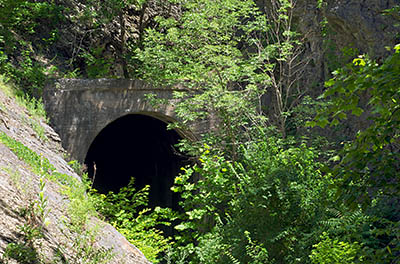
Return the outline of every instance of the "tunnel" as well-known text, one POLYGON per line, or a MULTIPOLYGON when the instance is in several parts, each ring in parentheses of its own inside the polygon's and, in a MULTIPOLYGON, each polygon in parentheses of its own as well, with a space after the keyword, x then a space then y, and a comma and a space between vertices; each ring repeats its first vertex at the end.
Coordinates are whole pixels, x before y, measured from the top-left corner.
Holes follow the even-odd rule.
POLYGON ((135 186, 136 190, 140 190, 146 185, 150 185, 149 200, 149 207, 159 206, 164 207, 169 207, 176 210, 179 209, 178 202, 179 196, 170 190, 176 176, 185 162, 185 158, 178 152, 175 146, 181 138, 176 131, 167 129, 167 124, 159 119, 147 115, 139 114, 129 114, 118 119, 112 122, 103 129, 96 137, 90 146, 86 156, 85 163, 89 176, 93 181, 93 187, 101 193, 116 192, 122 187, 127 185, 133 176, 135 179, 135 186))

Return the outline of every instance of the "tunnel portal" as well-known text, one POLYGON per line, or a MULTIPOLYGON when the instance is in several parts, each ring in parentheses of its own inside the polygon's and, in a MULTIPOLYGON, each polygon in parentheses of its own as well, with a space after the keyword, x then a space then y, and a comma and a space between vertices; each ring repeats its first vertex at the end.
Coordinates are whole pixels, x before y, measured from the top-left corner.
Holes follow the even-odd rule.
POLYGON ((180 137, 176 131, 172 130, 167 130, 167 124, 160 120, 150 116, 141 114, 129 114, 114 121, 104 128, 97 136, 91 144, 86 156, 85 163, 88 169, 88 176, 94 180, 93 186, 101 193, 106 193, 109 191, 117 192, 120 188, 127 185, 131 177, 135 177, 135 186, 138 191, 146 185, 150 185, 149 206, 152 207, 158 206, 167 207, 178 209, 178 196, 170 190, 175 177, 179 172, 180 167, 184 165, 185 159, 179 154, 174 145, 178 143, 180 137))

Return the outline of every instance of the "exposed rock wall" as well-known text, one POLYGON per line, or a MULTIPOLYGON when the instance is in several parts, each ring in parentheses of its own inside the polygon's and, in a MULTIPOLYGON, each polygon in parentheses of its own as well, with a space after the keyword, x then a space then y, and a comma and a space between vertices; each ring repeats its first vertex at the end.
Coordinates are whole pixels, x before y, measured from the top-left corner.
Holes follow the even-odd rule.
POLYGON ((387 52, 386 46, 393 46, 400 41, 400 28, 396 25, 399 21, 395 19, 392 15, 385 15, 385 10, 389 9, 395 6, 398 1, 390 0, 336 0, 332 1, 328 1, 323 10, 325 16, 330 26, 334 33, 332 37, 339 48, 346 47, 353 47, 358 49, 362 53, 368 53, 373 57, 380 58, 387 52))
POLYGON ((367 53, 373 58, 379 59, 388 54, 386 47, 392 47, 400 41, 400 30, 398 17, 391 15, 385 15, 385 10, 392 8, 400 2, 392 0, 335 0, 323 1, 319 7, 316 0, 297 0, 295 14, 296 18, 296 27, 302 34, 306 35, 307 41, 306 45, 308 54, 311 54, 312 58, 311 68, 306 79, 311 79, 323 86, 324 81, 331 76, 330 72, 341 66, 354 56, 367 53))
MULTIPOLYGON (((21 213, 29 204, 33 200, 38 197, 39 189, 39 175, 35 174, 30 166, 20 159, 4 144, 0 143, 0 263, 3 263, 2 258, 6 247, 11 243, 18 243, 23 239, 21 229, 26 220, 21 213)), ((29 115, 28 111, 19 105, 10 97, 5 95, 0 88, 0 133, 4 133, 50 161, 57 171, 74 178, 79 179, 64 159, 65 152, 60 145, 60 138, 43 120, 39 120, 29 115), (43 128, 44 134, 40 137, 33 127, 34 121, 43 128)), ((48 223, 44 230, 44 237, 36 241, 42 245, 37 248, 45 263, 67 263, 65 262, 56 262, 57 254, 60 255, 60 248, 62 248, 62 255, 69 260, 77 253, 73 243, 73 235, 67 236, 62 234, 63 219, 68 219, 67 209, 69 202, 66 196, 61 194, 61 185, 47 179, 44 195, 48 200, 47 210, 49 210, 48 223)), ((149 263, 138 249, 130 243, 110 225, 105 223, 98 219, 93 218, 91 222, 98 224, 101 228, 95 240, 95 247, 107 249, 112 249, 116 256, 109 263, 143 264, 149 263)), ((11 259, 9 263, 17 263, 11 259)), ((70 263, 84 263, 80 260, 82 262, 67 262, 70 263)))
MULTIPOLYGON (((386 47, 391 47, 400 42, 400 14, 389 15, 385 11, 400 4, 400 1, 390 0, 325 0, 321 1, 313 0, 292 0, 295 5, 293 25, 292 29, 302 34, 304 38, 304 51, 302 55, 308 63, 301 81, 301 88, 309 90, 308 94, 315 97, 320 95, 324 88, 324 82, 332 77, 332 72, 352 60, 355 56, 368 53, 370 57, 379 60, 389 53, 386 47)), ((268 9, 272 0, 256 0, 258 6, 263 10, 268 9)))

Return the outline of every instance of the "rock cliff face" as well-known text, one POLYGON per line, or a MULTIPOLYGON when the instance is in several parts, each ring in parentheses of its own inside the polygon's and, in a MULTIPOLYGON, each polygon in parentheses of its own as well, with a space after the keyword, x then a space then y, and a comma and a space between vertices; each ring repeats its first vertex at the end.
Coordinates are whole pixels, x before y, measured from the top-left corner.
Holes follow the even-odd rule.
MULTIPOLYGON (((313 85, 311 93, 317 96, 324 90, 324 83, 332 77, 332 72, 362 54, 368 54, 370 58, 381 61, 390 53, 390 49, 400 42, 400 16, 399 1, 391 0, 328 0, 320 1, 321 5, 319 7, 316 0, 298 0, 296 10, 298 30, 307 36, 306 53, 313 58, 305 77, 306 85, 313 85)), ((344 123, 345 135, 354 135, 369 122, 365 119, 368 111, 360 117, 351 117, 344 123)), ((363 106, 367 105, 368 100, 367 96, 364 98, 360 98, 363 106)))
POLYGON ((389 14, 385 11, 395 6, 395 1, 391 0, 335 0, 333 1, 328 1, 323 11, 326 18, 335 35, 332 37, 339 48, 348 47, 353 47, 358 49, 362 53, 368 53, 373 57, 379 58, 387 52, 385 46, 392 46, 400 40, 400 30, 397 24, 399 20, 396 21, 395 16, 389 14))
POLYGON ((37 155, 41 155, 40 164, 48 160, 54 170, 51 175, 60 175, 69 181, 80 181, 79 177, 64 160, 65 152, 61 147, 59 136, 44 121, 33 116, 28 111, 0 89, 0 263, 109 263, 136 263, 140 264, 149 263, 138 249, 129 242, 111 226, 94 217, 90 218, 89 224, 82 229, 74 230, 68 224, 73 216, 69 213, 74 200, 71 196, 66 195, 64 186, 58 182, 42 176, 48 171, 37 171, 34 166, 30 163, 37 155), (111 252, 107 255, 112 259, 103 262, 90 262, 96 258, 101 259, 100 255, 106 252, 111 252), (8 140, 14 144, 19 144, 19 149, 4 145, 4 140, 8 140), (42 228, 42 235, 36 235, 31 232, 36 227, 42 228), (45 220, 40 217, 40 211, 42 207, 47 215, 45 220), (40 198, 41 191, 48 202, 44 203, 40 198), (88 230, 94 230, 88 236, 84 236, 88 230), (18 157, 22 156, 29 157, 25 160, 18 157), (45 187, 39 187, 44 181, 45 187), (26 148, 22 147, 22 143, 26 148))
POLYGON ((368 53, 370 57, 378 59, 378 60, 388 53, 386 47, 392 47, 400 41, 399 15, 394 13, 391 14, 386 11, 396 6, 396 1, 390 0, 339 0, 321 1, 321 5, 318 5, 316 0, 297 0, 295 12, 296 19, 296 28, 303 34, 307 36, 307 53, 313 56, 312 67, 306 79, 310 79, 322 85, 326 79, 330 77, 330 73, 338 67, 346 63, 355 56, 368 53))

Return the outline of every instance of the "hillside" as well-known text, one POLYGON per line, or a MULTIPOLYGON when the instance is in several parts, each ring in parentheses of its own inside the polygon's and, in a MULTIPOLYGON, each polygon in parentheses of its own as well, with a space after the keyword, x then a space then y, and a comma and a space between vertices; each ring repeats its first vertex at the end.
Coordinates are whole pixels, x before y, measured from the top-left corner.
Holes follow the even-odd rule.
MULTIPOLYGON (((0 263, 149 263, 138 249, 132 245, 110 225, 103 222, 98 218, 85 194, 85 189, 78 176, 63 158, 68 156, 60 145, 60 140, 57 134, 46 124, 45 120, 27 109, 23 103, 17 103, 11 89, 2 83, 0 91, 0 254, 0 263)), ((19 102, 28 102, 20 99, 19 102)))

